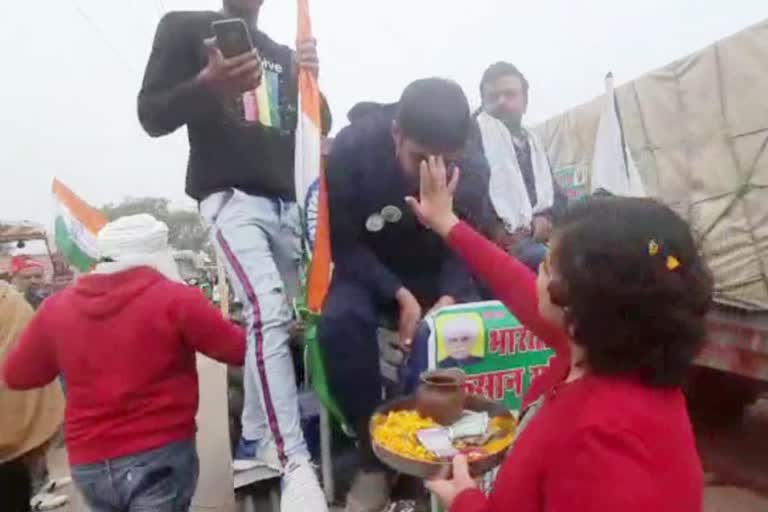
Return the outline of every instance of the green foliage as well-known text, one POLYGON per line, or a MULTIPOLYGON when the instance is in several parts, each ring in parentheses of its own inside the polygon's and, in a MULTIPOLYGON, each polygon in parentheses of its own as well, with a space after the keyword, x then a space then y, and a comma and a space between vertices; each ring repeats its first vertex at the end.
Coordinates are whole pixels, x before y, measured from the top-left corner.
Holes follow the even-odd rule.
POLYGON ((169 242, 172 247, 178 250, 191 250, 197 252, 203 251, 212 256, 212 251, 208 237, 207 229, 203 225, 197 212, 193 210, 175 209, 170 209, 170 200, 163 198, 146 197, 142 198, 128 198, 117 204, 105 204, 101 209, 110 221, 123 216, 144 213, 150 214, 159 220, 167 224, 169 228, 169 242))

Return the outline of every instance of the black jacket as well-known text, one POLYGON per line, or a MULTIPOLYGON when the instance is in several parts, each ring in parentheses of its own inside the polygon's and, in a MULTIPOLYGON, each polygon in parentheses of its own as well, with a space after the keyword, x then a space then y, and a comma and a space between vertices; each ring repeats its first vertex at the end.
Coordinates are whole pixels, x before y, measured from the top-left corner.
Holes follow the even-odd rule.
MULTIPOLYGON (((471 274, 460 259, 452 253, 438 236, 421 225, 404 201, 408 191, 396 158, 391 129, 397 106, 367 103, 356 106, 350 113, 350 124, 338 134, 329 157, 326 171, 329 199, 332 250, 336 274, 341 278, 352 279, 364 284, 382 301, 391 300, 398 288, 415 280, 433 282, 440 295, 450 295, 459 300, 471 299, 476 290, 471 274), (373 216, 380 215, 385 207, 395 207, 403 217, 395 222, 385 222, 379 230, 368 221, 373 216)), ((489 169, 480 147, 473 141, 468 144, 455 204, 458 215, 484 232, 495 220, 488 194, 489 169)))
MULTIPOLYGON (((214 192, 230 188, 237 188, 247 193, 292 200, 294 196, 294 135, 297 119, 297 79, 291 49, 276 43, 261 31, 252 31, 252 38, 263 59, 264 70, 259 107, 259 122, 245 121, 242 98, 224 104, 210 91, 193 81, 208 62, 203 40, 213 36, 211 22, 225 17, 217 12, 171 12, 162 19, 158 27, 138 100, 138 115, 143 128, 152 136, 163 136, 186 124, 190 146, 186 190, 191 197, 199 200, 214 192)), ((323 101, 325 130, 330 128, 330 112, 323 101)))

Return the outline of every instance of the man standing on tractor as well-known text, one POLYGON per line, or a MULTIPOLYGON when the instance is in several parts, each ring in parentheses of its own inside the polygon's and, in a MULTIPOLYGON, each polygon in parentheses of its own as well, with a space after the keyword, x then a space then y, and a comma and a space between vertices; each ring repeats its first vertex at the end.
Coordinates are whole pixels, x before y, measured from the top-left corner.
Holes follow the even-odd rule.
MULTIPOLYGON (((164 136, 186 124, 190 146, 186 192, 199 202, 200 213, 211 228, 212 241, 223 260, 235 292, 244 307, 248 337, 244 384, 245 402, 242 418, 243 430, 235 456, 235 470, 247 470, 262 461, 283 471, 281 507, 283 512, 325 511, 327 507, 300 427, 296 380, 289 344, 289 328, 294 318, 288 296, 298 290, 298 266, 301 256, 299 212, 294 191, 294 151, 298 106, 298 67, 318 73, 318 58, 315 40, 300 41, 296 52, 271 40, 257 25, 263 0, 224 0, 221 12, 170 12, 160 22, 138 100, 139 120, 151 136, 164 136), (213 22, 235 18, 246 24, 254 50, 226 58, 214 37, 213 22)), ((330 113, 323 102, 325 132, 330 128, 330 113)))

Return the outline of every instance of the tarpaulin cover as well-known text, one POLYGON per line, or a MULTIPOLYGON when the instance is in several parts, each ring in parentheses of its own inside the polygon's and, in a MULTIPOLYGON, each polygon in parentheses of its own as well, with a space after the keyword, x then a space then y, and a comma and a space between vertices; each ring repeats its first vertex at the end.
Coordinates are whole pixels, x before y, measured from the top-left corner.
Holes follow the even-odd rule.
POLYGON ((39 240, 46 240, 46 231, 42 226, 28 222, 5 222, 0 219, 0 243, 16 242, 20 241, 39 240))
MULTIPOLYGON (((718 302, 750 310, 768 310, 768 114, 768 19, 761 23, 617 88, 616 92, 626 142, 638 166, 646 191, 670 205, 692 224, 704 254, 716 278, 716 298, 718 302)), ((545 146, 558 179, 574 197, 588 191, 596 131, 603 101, 601 97, 549 120, 536 128, 545 146)))

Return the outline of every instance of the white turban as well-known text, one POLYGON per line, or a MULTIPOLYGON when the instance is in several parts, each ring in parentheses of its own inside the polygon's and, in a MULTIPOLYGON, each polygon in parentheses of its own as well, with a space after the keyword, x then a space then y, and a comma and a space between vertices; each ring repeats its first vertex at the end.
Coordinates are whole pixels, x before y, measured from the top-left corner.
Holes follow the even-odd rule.
POLYGON ((147 266, 153 268, 172 280, 181 281, 179 271, 168 243, 168 226, 147 213, 122 217, 104 226, 97 235, 97 247, 100 259, 105 260, 97 264, 95 273, 114 273, 141 266, 147 266))

